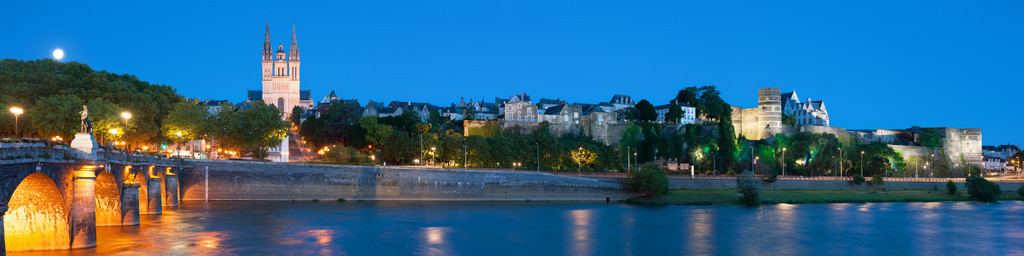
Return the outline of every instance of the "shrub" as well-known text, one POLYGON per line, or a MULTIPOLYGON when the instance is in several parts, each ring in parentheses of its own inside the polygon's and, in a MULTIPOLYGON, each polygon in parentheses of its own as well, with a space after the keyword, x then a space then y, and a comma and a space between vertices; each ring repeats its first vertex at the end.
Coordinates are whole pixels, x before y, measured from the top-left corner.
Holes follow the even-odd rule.
POLYGON ((346 202, 346 199, 342 198, 339 198, 338 197, 337 202, 346 202))
POLYGON ((877 185, 879 186, 884 185, 884 180, 882 176, 880 175, 876 175, 872 177, 871 184, 877 185))
POLYGON ((738 192, 741 193, 740 202, 748 206, 755 206, 761 203, 759 196, 760 192, 760 183, 754 176, 754 174, 749 171, 746 171, 741 174, 737 176, 737 184, 738 192))
POLYGON ((1024 197, 1024 185, 1023 185, 1015 192, 1018 192, 1016 193, 1022 197, 1024 197))
POLYGON ((966 178, 966 185, 969 195, 976 200, 984 202, 994 202, 1001 194, 1001 188, 996 184, 983 178, 983 177, 976 175, 972 175, 966 178))
POLYGON ((658 195, 665 194, 668 189, 668 180, 664 171, 656 164, 652 163, 647 163, 640 170, 630 173, 624 181, 625 187, 629 190, 645 193, 646 196, 651 197, 658 195))
POLYGON ((859 185, 863 184, 865 182, 865 178, 862 176, 858 174, 855 174, 852 178, 852 180, 851 180, 854 184, 859 185))
POLYGON ((950 195, 956 194, 957 190, 957 187, 955 183, 951 180, 949 180, 948 182, 947 180, 946 186, 947 194, 951 194, 950 195))

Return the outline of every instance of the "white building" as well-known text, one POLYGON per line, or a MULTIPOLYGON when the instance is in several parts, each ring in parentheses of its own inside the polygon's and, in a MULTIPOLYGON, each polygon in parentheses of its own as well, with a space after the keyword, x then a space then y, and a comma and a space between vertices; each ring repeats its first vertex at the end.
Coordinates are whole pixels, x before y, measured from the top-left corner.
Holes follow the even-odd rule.
POLYGON ((783 108, 782 109, 783 114, 793 117, 796 121, 796 125, 806 125, 829 126, 829 116, 827 110, 823 101, 812 101, 809 97, 805 102, 801 102, 795 90, 793 92, 787 93, 783 93, 781 96, 783 108))
MULTIPOLYGON (((695 116, 696 111, 695 107, 690 106, 685 103, 679 103, 678 106, 683 113, 682 117, 679 121, 680 124, 690 124, 695 122, 696 114, 695 116)), ((655 106, 654 108, 657 115, 656 122, 666 122, 665 117, 671 108, 672 104, 667 104, 665 105, 655 106)))

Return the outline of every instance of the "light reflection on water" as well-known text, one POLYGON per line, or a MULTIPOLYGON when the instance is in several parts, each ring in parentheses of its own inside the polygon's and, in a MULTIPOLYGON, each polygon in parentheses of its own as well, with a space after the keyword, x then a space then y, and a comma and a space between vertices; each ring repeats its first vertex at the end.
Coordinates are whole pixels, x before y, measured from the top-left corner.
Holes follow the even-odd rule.
POLYGON ((615 204, 444 202, 320 203, 306 202, 213 202, 206 204, 188 202, 179 208, 166 208, 161 216, 143 216, 141 227, 98 227, 98 248, 69 251, 14 253, 8 255, 267 255, 643 255, 833 255, 837 254, 906 255, 977 254, 984 255, 1020 254, 1024 249, 1024 202, 980 203, 929 203, 777 205, 754 208, 731 206, 642 206, 615 204))

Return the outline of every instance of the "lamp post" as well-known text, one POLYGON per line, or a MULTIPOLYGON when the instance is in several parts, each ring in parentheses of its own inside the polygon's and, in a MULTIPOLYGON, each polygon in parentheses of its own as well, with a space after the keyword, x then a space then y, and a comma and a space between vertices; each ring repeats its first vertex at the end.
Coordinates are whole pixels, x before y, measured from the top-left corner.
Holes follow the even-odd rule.
POLYGON ((860 166, 861 164, 860 168, 861 170, 860 175, 863 177, 864 176, 863 171, 864 166, 863 165, 863 158, 865 151, 861 151, 861 161, 860 166))
MULTIPOLYGON (((125 121, 124 131, 125 137, 125 142, 128 142, 127 141, 128 121, 132 116, 131 113, 127 112, 122 112, 121 115, 122 117, 125 121)), ((125 144, 125 146, 126 153, 129 149, 126 143, 125 144)))
POLYGON ((464 144, 464 169, 467 169, 468 167, 468 146, 464 144))
POLYGON ((782 157, 782 175, 785 176, 786 165, 785 158, 785 154, 787 150, 785 147, 781 149, 783 150, 782 157))
POLYGON ((176 136, 178 137, 178 143, 176 143, 176 156, 180 157, 180 146, 182 135, 182 133, 180 132, 176 132, 176 136))
POLYGON ((756 174, 755 163, 756 165, 756 159, 755 159, 753 146, 750 146, 751 156, 752 163, 752 167, 751 172, 756 174))
POLYGON ((579 149, 581 159, 577 159, 578 165, 578 175, 581 174, 582 158, 583 154, 582 156, 583 151, 582 147, 579 147, 578 151, 579 149))
POLYGON ((539 142, 538 142, 534 144, 536 144, 537 154, 537 172, 540 172, 540 161, 539 146, 539 142))
POLYGON ((838 148, 840 153, 839 156, 839 176, 842 176, 843 170, 844 172, 843 165, 843 158, 842 147, 838 148))
POLYGON ((435 164, 436 147, 431 147, 432 154, 431 152, 432 158, 431 163, 432 165, 435 164))
POLYGON ((113 142, 114 138, 116 137, 119 132, 120 131, 116 128, 111 128, 109 131, 110 135, 111 133, 111 138, 107 141, 109 145, 114 145, 113 142))
POLYGON ((628 145, 627 147, 626 157, 627 161, 627 174, 630 170, 630 158, 627 156, 629 156, 630 148, 628 145))
POLYGON ((717 165, 717 160, 715 156, 715 151, 712 150, 711 152, 712 156, 713 166, 713 175, 717 176, 717 168, 716 163, 717 165))
POLYGON ((20 133, 18 125, 18 119, 20 115, 24 113, 23 109, 17 107, 13 107, 9 110, 13 113, 15 117, 15 138, 20 138, 20 133))

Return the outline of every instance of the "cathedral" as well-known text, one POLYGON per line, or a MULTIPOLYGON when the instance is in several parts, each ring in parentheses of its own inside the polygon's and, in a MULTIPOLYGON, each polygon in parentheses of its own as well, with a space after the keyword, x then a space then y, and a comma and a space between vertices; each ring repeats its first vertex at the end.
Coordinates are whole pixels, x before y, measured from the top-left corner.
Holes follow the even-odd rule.
POLYGON ((310 95, 310 90, 300 90, 300 53, 294 23, 293 25, 292 38, 287 53, 282 44, 278 44, 276 52, 273 48, 270 38, 269 20, 267 22, 262 54, 262 90, 249 90, 248 95, 248 101, 253 102, 262 100, 267 104, 275 105, 282 113, 286 120, 294 107, 298 106, 304 109, 311 109, 313 104, 310 95))

